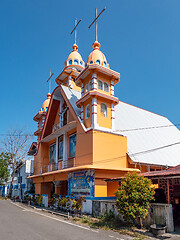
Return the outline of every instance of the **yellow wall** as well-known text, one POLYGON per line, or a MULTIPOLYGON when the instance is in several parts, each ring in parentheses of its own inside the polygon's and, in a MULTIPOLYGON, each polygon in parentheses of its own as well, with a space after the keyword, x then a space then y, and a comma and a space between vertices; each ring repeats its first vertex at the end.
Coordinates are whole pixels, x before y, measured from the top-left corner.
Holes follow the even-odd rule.
POLYGON ((88 100, 84 102, 83 107, 83 114, 84 124, 86 128, 87 128, 91 127, 92 123, 92 102, 91 98, 89 99, 88 100), (86 113, 86 107, 89 103, 90 107, 90 117, 86 119, 85 117, 86 113))
POLYGON ((111 95, 110 89, 111 89, 110 85, 111 83, 111 79, 106 76, 103 74, 98 72, 97 75, 97 90, 100 92, 109 96, 111 95), (103 90, 98 89, 98 80, 101 80, 103 83, 103 90), (104 84, 105 82, 108 83, 109 87, 109 92, 104 91, 104 84))
POLYGON ((109 103, 106 99, 100 98, 98 98, 97 101, 97 122, 99 126, 107 128, 112 128, 111 112, 111 103, 109 103), (105 103, 107 106, 107 117, 104 117, 103 113, 101 113, 101 103, 105 103))
POLYGON ((95 197, 107 197, 107 183, 102 179, 95 179, 95 197))

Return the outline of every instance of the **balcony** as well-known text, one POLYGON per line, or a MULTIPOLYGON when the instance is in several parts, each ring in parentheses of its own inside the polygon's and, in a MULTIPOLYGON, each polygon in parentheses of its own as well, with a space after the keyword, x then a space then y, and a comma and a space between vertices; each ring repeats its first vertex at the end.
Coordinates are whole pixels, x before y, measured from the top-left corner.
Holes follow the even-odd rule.
POLYGON ((41 167, 41 173, 46 173, 55 171, 60 170, 61 170, 73 167, 75 166, 75 158, 71 158, 65 161, 61 161, 63 160, 58 161, 58 163, 54 163, 47 165, 41 167))

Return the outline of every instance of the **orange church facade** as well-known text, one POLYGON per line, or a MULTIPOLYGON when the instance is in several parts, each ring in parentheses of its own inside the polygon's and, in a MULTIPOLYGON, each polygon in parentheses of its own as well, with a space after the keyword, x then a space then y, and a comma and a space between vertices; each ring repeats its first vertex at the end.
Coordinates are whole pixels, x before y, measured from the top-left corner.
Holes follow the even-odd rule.
POLYGON ((74 43, 73 50, 65 62, 65 66, 63 70, 56 79, 57 86, 51 95, 50 92, 40 111, 35 115, 34 119, 38 124, 38 130, 34 133, 38 138, 38 147, 37 152, 34 158, 34 174, 32 177, 35 184, 35 194, 48 194, 49 198, 54 193, 61 195, 82 195, 90 197, 107 197, 114 196, 114 192, 118 189, 118 182, 108 182, 104 180, 120 177, 132 171, 143 172, 148 171, 153 165, 153 170, 159 169, 164 169, 165 166, 158 163, 136 163, 128 152, 128 136, 120 132, 116 131, 116 114, 122 115, 118 111, 119 99, 115 97, 114 86, 120 82, 120 74, 110 69, 104 54, 100 50, 100 43, 95 41, 93 45, 93 50, 85 64, 81 56, 78 51, 78 46, 74 43))

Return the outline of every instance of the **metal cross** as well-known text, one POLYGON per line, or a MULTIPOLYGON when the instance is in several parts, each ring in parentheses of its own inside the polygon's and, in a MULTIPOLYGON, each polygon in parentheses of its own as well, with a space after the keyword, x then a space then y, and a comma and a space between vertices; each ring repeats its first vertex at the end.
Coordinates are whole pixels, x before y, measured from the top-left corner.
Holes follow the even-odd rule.
POLYGON ((72 30, 70 34, 72 35, 73 32, 75 32, 75 44, 76 44, 77 30, 76 29, 79 24, 82 20, 81 18, 78 22, 77 24, 77 19, 75 19, 75 26, 73 30, 72 30))
POLYGON ((49 94, 51 90, 51 78, 54 74, 53 72, 51 75, 51 68, 50 71, 50 76, 47 81, 48 83, 49 81, 49 94))
POLYGON ((88 28, 90 29, 93 24, 95 23, 95 40, 98 41, 97 27, 97 20, 100 16, 106 9, 106 7, 104 7, 104 8, 97 16, 97 7, 95 10, 95 18, 91 24, 90 24, 88 28))

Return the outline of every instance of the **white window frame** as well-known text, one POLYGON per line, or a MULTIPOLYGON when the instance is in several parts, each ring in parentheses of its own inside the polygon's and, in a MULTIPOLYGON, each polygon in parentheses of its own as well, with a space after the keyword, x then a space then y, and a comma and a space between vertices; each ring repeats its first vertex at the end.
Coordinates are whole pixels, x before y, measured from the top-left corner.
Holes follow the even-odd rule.
POLYGON ((103 81, 102 80, 98 80, 98 89, 101 90, 103 90, 103 81), (99 89, 99 85, 100 81, 102 85, 102 89, 100 87, 99 89))
POLYGON ((105 116, 103 117, 107 117, 107 105, 105 103, 101 103, 101 113, 105 116), (102 107, 104 104, 105 108, 106 111, 102 111, 102 107))
POLYGON ((86 84, 84 89, 84 93, 85 95, 88 91, 88 84, 86 84))
POLYGON ((104 82, 104 90, 105 92, 109 92, 109 84, 106 82, 104 82), (105 86, 107 83, 107 91, 105 90, 105 86))
POLYGON ((91 109, 90 108, 90 104, 88 104, 85 109, 85 119, 88 119, 90 117, 90 113, 91 109), (89 117, 88 114, 88 109, 87 109, 89 106, 89 117))
POLYGON ((91 81, 89 81, 88 86, 88 91, 91 91, 92 87, 91 86, 91 81))

